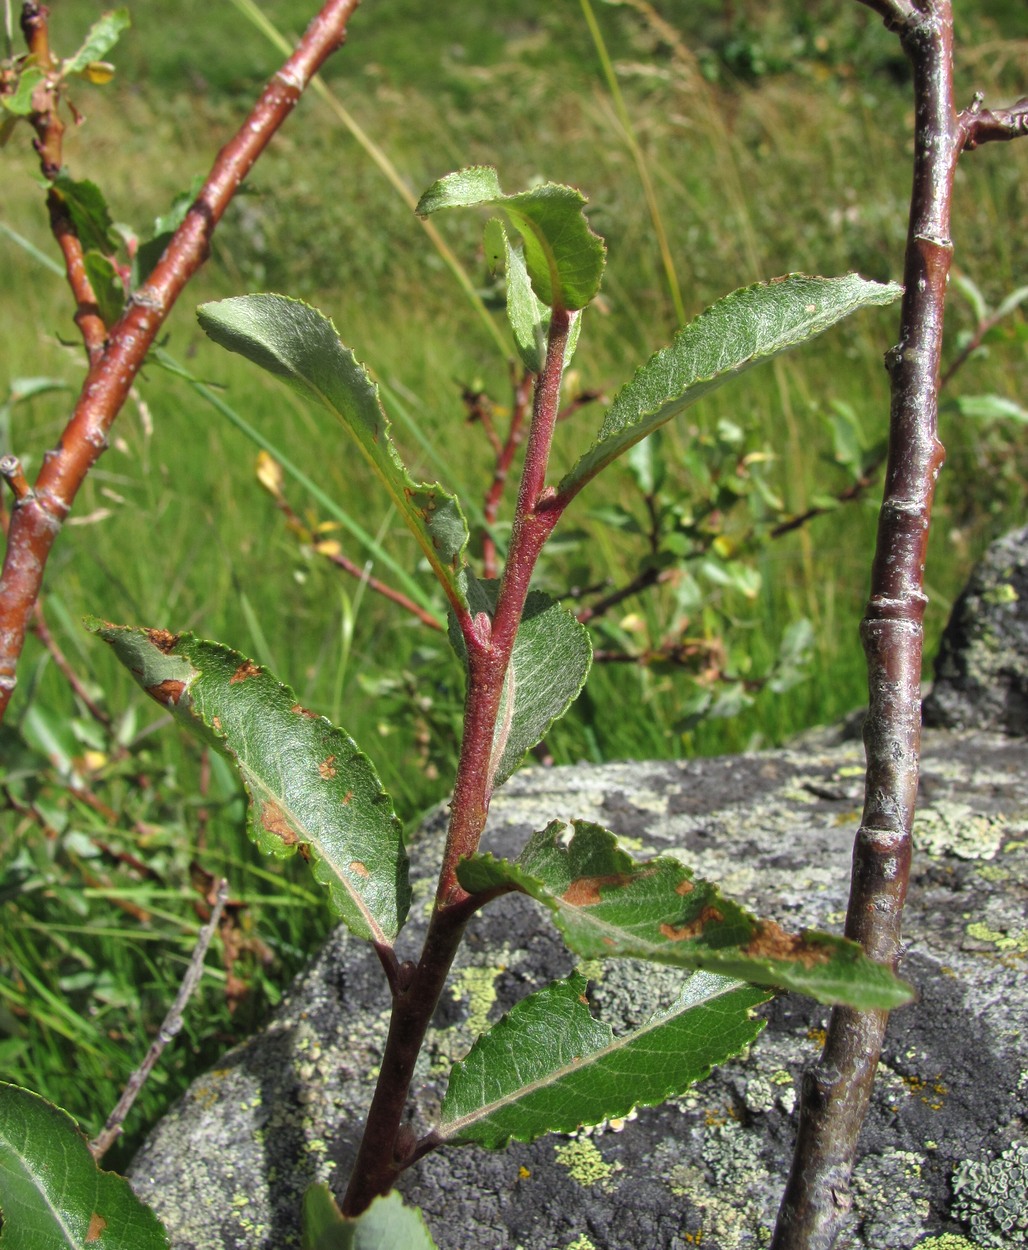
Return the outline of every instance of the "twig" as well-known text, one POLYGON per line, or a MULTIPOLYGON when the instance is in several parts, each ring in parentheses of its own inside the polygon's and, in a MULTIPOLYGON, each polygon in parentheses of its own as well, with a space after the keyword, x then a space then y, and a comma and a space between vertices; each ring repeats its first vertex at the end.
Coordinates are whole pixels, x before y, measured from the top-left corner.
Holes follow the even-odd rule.
POLYGON ((179 295, 208 254, 212 233, 249 171, 299 99, 313 75, 345 38, 347 23, 360 0, 327 0, 294 52, 266 86, 254 108, 233 139, 221 151, 204 186, 149 279, 132 295, 125 313, 109 333, 107 347, 91 363, 77 405, 56 450, 43 458, 33 498, 22 501, 12 514, 0 586, 0 720, 16 685, 16 670, 34 605, 38 598, 49 553, 87 473, 106 447, 108 434, 159 331, 179 295))
POLYGON ((72 689, 94 720, 107 729, 111 728, 111 718, 93 699, 50 631, 43 612, 42 599, 38 599, 35 605, 31 628, 33 632, 50 655, 55 665, 68 682, 72 689))
POLYGON ((210 918, 200 931, 190 962, 173 1005, 161 1025, 155 1038, 142 1062, 129 1079, 122 1094, 100 1133, 89 1145, 95 1160, 99 1161, 121 1133, 123 1124, 146 1080, 167 1045, 181 1029, 186 1006, 202 976, 205 956, 219 923, 228 895, 228 882, 223 877, 219 882, 210 918))
MULTIPOLYGON (((885 355, 892 393, 888 463, 868 607, 861 629, 869 673, 869 708, 864 730, 867 770, 864 810, 855 845, 846 932, 871 957, 894 968, 899 958, 902 909, 908 882, 920 746, 920 688, 924 609, 923 574, 935 481, 945 455, 937 436, 937 402, 946 286, 951 263, 950 214, 955 167, 961 150, 999 135, 992 115, 984 122, 979 102, 958 119, 953 102, 951 0, 919 0, 919 8, 905 1, 858 0, 886 17, 886 24, 897 31, 913 68, 916 124, 913 186, 904 270, 905 291, 898 344, 885 355)), ((798 1138, 771 1250, 830 1250, 851 1204, 849 1180, 885 1032, 887 1013, 838 1008, 832 1011, 823 1057, 804 1078, 798 1138)), ((1005 127, 1023 133, 1022 115, 1012 110, 1005 127)))
POLYGON ((444 627, 436 617, 399 591, 370 574, 370 562, 361 566, 342 553, 317 540, 312 530, 302 519, 286 498, 280 485, 263 483, 271 494, 276 507, 286 519, 288 527, 305 541, 309 541, 314 552, 388 600, 399 606, 412 615, 422 624, 436 631, 442 631, 444 627))

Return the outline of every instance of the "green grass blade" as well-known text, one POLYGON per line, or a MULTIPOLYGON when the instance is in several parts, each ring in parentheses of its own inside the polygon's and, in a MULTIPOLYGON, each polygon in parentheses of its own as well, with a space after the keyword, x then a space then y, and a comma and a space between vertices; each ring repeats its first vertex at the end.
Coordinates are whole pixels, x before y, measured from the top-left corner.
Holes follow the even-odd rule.
POLYGON ((256 446, 270 454, 290 477, 300 486, 335 520, 349 533, 359 541, 375 562, 389 569, 406 594, 442 622, 437 606, 421 586, 357 520, 326 493, 308 476, 275 444, 253 426, 234 408, 163 349, 158 348, 151 354, 161 366, 182 380, 256 446))

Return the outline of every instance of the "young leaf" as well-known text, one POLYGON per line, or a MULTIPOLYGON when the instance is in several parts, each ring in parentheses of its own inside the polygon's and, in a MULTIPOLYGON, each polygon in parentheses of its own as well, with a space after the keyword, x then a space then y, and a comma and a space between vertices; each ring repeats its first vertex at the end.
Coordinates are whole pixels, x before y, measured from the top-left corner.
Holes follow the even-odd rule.
POLYGON ((123 31, 129 28, 131 24, 129 13, 125 7, 114 11, 105 13, 91 26, 83 44, 73 56, 64 62, 63 69, 64 74, 74 74, 86 71, 92 63, 102 61, 110 49, 114 47, 123 31))
POLYGON ((577 973, 525 998, 475 1043, 466 1059, 453 1065, 442 1107, 438 1135, 447 1142, 475 1142, 489 1148, 501 1148, 511 1139, 528 1142, 547 1132, 572 1132, 580 1126, 626 1115, 635 1106, 656 1105, 680 1093, 755 1040, 764 1022, 753 1018, 752 1009, 770 996, 766 992, 723 977, 698 972, 687 979, 675 1002, 629 1034, 616 1038, 609 1026, 592 1018, 586 1000, 587 979, 577 973))
POLYGON ((304 1196, 302 1250, 435 1250, 435 1246, 419 1209, 406 1206, 397 1192, 376 1199, 362 1215, 353 1219, 343 1217, 327 1186, 322 1183, 309 1186, 304 1196))
POLYGON ((498 860, 490 855, 476 855, 460 863, 457 878, 471 894, 500 885, 512 885, 550 908, 569 948, 585 958, 635 957, 689 969, 701 968, 757 984, 796 990, 828 1003, 842 1003, 861 1009, 893 1009, 911 1000, 913 991, 886 967, 867 958, 856 944, 839 937, 810 930, 800 935, 787 933, 773 922, 760 920, 734 901, 725 898, 715 884, 695 876, 676 859, 665 857, 638 863, 619 847, 614 833, 585 821, 574 821, 574 835, 565 846, 561 835, 566 826, 557 821, 532 837, 517 861, 498 860))
POLYGON ((118 250, 118 241, 104 196, 99 187, 90 180, 75 181, 61 171, 52 181, 52 188, 63 200, 84 251, 95 251, 108 256, 118 250))
POLYGON ((86 251, 83 257, 83 264, 96 298, 97 306, 104 324, 109 328, 117 322, 124 308, 125 300, 125 288, 113 263, 105 256, 95 251, 86 251))
POLYGON ((638 441, 733 376, 774 355, 818 335, 854 311, 867 306, 890 304, 902 294, 901 286, 867 281, 854 274, 830 279, 794 274, 737 290, 714 304, 678 332, 670 345, 655 354, 618 393, 606 415, 596 442, 578 461, 557 487, 560 496, 570 498, 612 461, 638 441))
MULTIPOLYGON (((563 716, 582 690, 591 665, 592 653, 590 636, 586 628, 562 606, 543 592, 531 591, 528 596, 515 639, 493 745, 493 787, 498 787, 514 773, 527 751, 540 742, 554 721, 563 716)), ((471 613, 494 612, 499 582, 469 579, 468 596, 471 613)), ((462 660, 467 660, 462 636, 451 619, 450 640, 462 660)))
POLYGON ((319 403, 338 416, 385 487, 454 605, 467 606, 464 588, 464 554, 469 537, 466 521, 456 499, 437 484, 415 483, 401 461, 389 434, 390 424, 380 404, 378 390, 351 351, 342 345, 330 320, 303 302, 272 294, 232 298, 199 306, 198 318, 204 331, 218 344, 240 354, 279 377, 306 398, 319 403))
POLYGON ((135 1196, 126 1179, 98 1168, 82 1133, 67 1113, 27 1090, 0 1082, 0 1211, 4 1220, 0 1242, 5 1250, 168 1250, 169 1240, 154 1212, 135 1196))
POLYGON ((484 234, 484 246, 494 272, 502 265, 506 274, 506 308, 517 351, 525 367, 532 373, 541 373, 545 362, 547 329, 550 315, 548 307, 539 300, 532 289, 522 248, 511 245, 506 231, 500 219, 491 219, 487 222, 484 234))
POLYGON ((590 229, 583 213, 585 198, 574 188, 550 183, 510 196, 502 193, 495 168, 477 165, 450 174, 435 182, 422 196, 415 210, 421 218, 443 209, 484 205, 502 208, 523 238, 525 263, 535 293, 546 306, 571 311, 583 308, 597 294, 605 262, 604 241, 590 229))
POLYGON ((134 260, 133 283, 137 286, 143 283, 153 271, 175 232, 182 223, 203 185, 204 180, 201 174, 193 178, 188 189, 176 195, 168 212, 155 218, 151 237, 139 245, 134 260))
POLYGON ((37 66, 28 66, 19 74, 15 91, 0 96, 0 104, 13 116, 29 116, 33 111, 32 99, 36 88, 44 82, 46 77, 45 72, 37 66))
POLYGON ((392 942, 404 921, 409 907, 408 863, 399 822, 371 764, 345 732, 300 706, 291 690, 250 660, 220 644, 161 630, 133 629, 91 619, 86 626, 106 640, 143 689, 187 727, 237 764, 250 799, 248 831, 261 851, 283 857, 297 851, 310 862, 315 878, 328 887, 332 906, 355 935, 384 945, 392 942))

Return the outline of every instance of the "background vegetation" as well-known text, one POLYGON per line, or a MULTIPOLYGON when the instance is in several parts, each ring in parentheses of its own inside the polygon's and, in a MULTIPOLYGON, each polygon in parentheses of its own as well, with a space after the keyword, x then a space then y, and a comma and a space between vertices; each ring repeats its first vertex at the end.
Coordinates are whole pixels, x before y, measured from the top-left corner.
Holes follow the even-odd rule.
MULTIPOLYGON (((242 799, 228 770, 178 737, 77 623, 82 614, 197 631, 255 655, 367 747, 409 826, 445 794, 454 759, 462 684, 445 642, 337 571, 291 532, 255 478, 255 444, 182 379, 153 366, 51 558, 45 611, 54 636, 111 720, 110 730, 88 713, 38 642, 28 648, 4 738, 0 820, 0 1076, 37 1088, 97 1130, 170 1001, 204 911, 201 894, 211 875, 229 875, 233 902, 222 957, 131 1123, 127 1147, 195 1072, 258 1022, 329 922, 322 901, 301 874, 258 860, 242 834, 242 799)), ((610 252, 601 307, 590 312, 575 365, 577 387, 608 394, 674 332, 675 306, 638 169, 646 169, 688 316, 734 287, 791 270, 898 278, 905 228, 911 125, 907 70, 894 39, 859 5, 663 1, 659 20, 642 0, 594 7, 625 107, 620 111, 581 5, 573 0, 462 0, 460 6, 366 0, 326 78, 415 195, 451 167, 492 162, 509 190, 539 178, 580 185, 610 252)), ((164 349, 308 474, 416 577, 413 552, 337 430, 203 339, 192 313, 201 300, 258 289, 280 290, 319 305, 379 379, 409 459, 480 507, 492 456, 481 426, 470 424, 461 391, 489 393, 500 425, 511 399, 508 366, 397 192, 335 114, 312 96, 301 103, 219 231, 212 259, 171 319, 164 349)), ((718 752, 774 743, 863 702, 865 677, 858 638, 880 486, 757 550, 756 578, 718 578, 716 560, 621 604, 598 624, 597 646, 642 651, 675 639, 730 678, 714 716, 689 715, 704 702, 704 664, 598 665, 583 698, 546 744, 555 762, 718 752), (804 681, 783 691, 757 685, 800 618, 814 630, 804 681)), ((887 424, 887 388, 881 357, 896 330, 893 314, 867 315, 706 401, 661 444, 665 496, 680 501, 679 532, 693 533, 697 445, 727 466, 704 531, 726 560, 776 496, 794 514, 846 489, 887 424)), ((117 219, 142 232, 208 165, 278 61, 278 54, 235 5, 182 0, 173 8, 138 0, 113 85, 75 100, 88 119, 65 144, 71 175, 101 184, 117 219)), ((929 653, 971 562, 999 531, 1024 519, 1023 372, 1026 323, 1015 311, 949 386, 941 430, 948 449, 927 576, 929 653), (1006 417, 967 398, 986 394, 1007 402, 1006 417)), ((8 233, 0 235, 5 285, 0 443, 32 467, 58 435, 82 373, 65 284, 8 233), (24 397, 28 378, 52 379, 55 387, 24 397)), ((1025 154, 991 144, 962 165, 955 203, 957 266, 992 307, 1026 278, 1025 154)), ((587 491, 543 576, 560 593, 602 578, 623 585, 648 555, 639 466, 606 492, 587 491)), ((1028 61, 1021 0, 979 0, 961 5, 957 64, 964 97, 980 88, 997 104, 1023 93, 1028 61)), ((2 223, 46 257, 56 257, 24 128, 6 148, 2 223)), ((476 223, 458 214, 439 227, 490 298, 476 223)), ((71 52, 101 6, 81 0, 52 5, 57 51, 71 52)), ((952 360, 975 327, 974 300, 956 291, 948 324, 952 360)), ((305 0, 267 0, 262 9, 286 33, 308 18, 305 0)), ((561 431, 568 453, 588 442, 601 410, 586 406, 561 431)), ((329 519, 325 508, 291 485, 290 502, 312 524, 329 519)), ((367 554, 341 529, 322 531, 359 562, 367 554)))

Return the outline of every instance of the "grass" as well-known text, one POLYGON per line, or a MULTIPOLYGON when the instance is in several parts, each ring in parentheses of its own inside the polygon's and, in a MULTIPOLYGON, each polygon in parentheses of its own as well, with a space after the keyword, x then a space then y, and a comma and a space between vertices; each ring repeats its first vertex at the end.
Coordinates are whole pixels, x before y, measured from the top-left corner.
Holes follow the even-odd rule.
MULTIPOLYGON (((452 768, 462 683, 444 644, 298 546, 254 478, 255 446, 180 379, 150 367, 86 488, 48 566, 47 612, 55 637, 115 720, 106 734, 80 708, 38 642, 28 647, 4 748, 7 787, 20 806, 0 812, 5 942, 0 949, 0 1074, 43 1091, 96 1131, 161 1018, 199 926, 197 884, 225 871, 236 905, 222 965, 212 956, 201 994, 131 1124, 126 1150, 189 1078, 255 1024, 331 921, 317 890, 297 866, 259 862, 241 834, 242 804, 230 771, 177 737, 77 622, 82 613, 198 631, 268 661, 305 702, 344 724, 373 757, 409 828, 444 793, 452 768)), ((601 305, 590 311, 575 366, 582 386, 610 392, 674 330, 673 300, 635 162, 644 159, 689 314, 735 286, 792 269, 898 277, 908 190, 909 94, 891 37, 859 6, 779 4, 731 26, 717 3, 683 6, 672 39, 635 7, 594 5, 633 127, 635 150, 625 133, 580 7, 526 0, 463 4, 459 36, 442 7, 385 0, 359 9, 346 50, 329 65, 329 83, 416 193, 444 171, 473 162, 495 163, 510 190, 538 176, 581 185, 610 252, 601 305)), ((465 424, 459 386, 481 387, 508 403, 507 365, 414 219, 373 163, 322 104, 304 101, 221 228, 211 260, 168 323, 166 348, 285 453, 427 589, 403 534, 335 428, 201 336, 191 312, 197 302, 250 289, 279 289, 318 304, 383 383, 414 471, 438 476, 465 498, 480 499, 490 459, 480 431, 465 424)), ((729 595, 695 615, 690 630, 725 635, 735 663, 763 672, 795 618, 810 618, 818 638, 807 681, 781 696, 765 690, 744 714, 683 729, 681 672, 598 665, 582 699, 546 742, 557 762, 714 752, 779 742, 800 728, 835 718, 863 700, 864 673, 857 635, 874 535, 875 509, 860 503, 760 550, 761 593, 753 600, 729 595)), ((81 93, 89 122, 68 139, 71 173, 101 181, 115 217, 144 229, 228 136, 277 55, 232 7, 182 0, 174 26, 141 2, 111 89, 81 93)), ((794 510, 845 482, 825 425, 833 399, 850 403, 869 442, 883 432, 888 397, 880 358, 895 329, 888 312, 858 317, 811 347, 711 397, 664 440, 676 493, 693 489, 679 469, 695 440, 730 419, 771 456, 770 481, 794 510)), ((1027 459, 1007 428, 950 421, 928 575, 930 649, 971 562, 995 534, 1022 518, 1027 459)), ((1025 151, 993 144, 962 166, 955 210, 957 257, 994 304, 1028 272, 1024 219, 1025 151)), ((81 370, 64 286, 5 238, 4 390, 17 378, 48 375, 75 386, 81 370)), ((589 488, 567 520, 572 537, 540 572, 551 590, 606 574, 620 582, 641 559, 640 540, 608 524, 611 506, 642 519, 640 497, 624 472, 589 488)), ((961 90, 1010 99, 1028 78, 1020 4, 963 5, 961 90)), ((58 391, 15 405, 0 421, 0 442, 32 466, 60 434, 70 395, 58 391)), ((8 145, 4 221, 52 255, 24 133, 8 145)), ((957 379, 961 391, 1016 397, 1025 323, 1016 318, 957 379)), ((624 603, 604 629, 609 638, 657 637, 677 616, 671 589, 624 603)), ((480 221, 454 214, 438 227, 488 294, 478 252, 480 221)), ((98 10, 83 0, 65 0, 55 14, 56 40, 68 51, 98 10)), ((585 409, 561 430, 561 464, 588 440, 600 413, 585 409)), ((284 30, 303 25, 306 5, 284 0, 263 7, 284 30)), ((970 323, 966 304, 953 300, 950 353, 970 323)))

